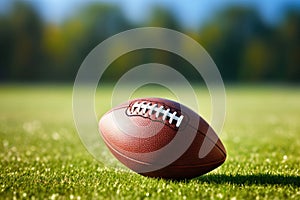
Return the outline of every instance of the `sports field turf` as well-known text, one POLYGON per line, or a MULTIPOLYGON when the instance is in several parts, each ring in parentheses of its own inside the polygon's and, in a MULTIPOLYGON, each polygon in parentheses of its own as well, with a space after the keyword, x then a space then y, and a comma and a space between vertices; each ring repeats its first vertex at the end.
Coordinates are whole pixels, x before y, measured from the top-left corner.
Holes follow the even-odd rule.
MULTIPOLYGON (((115 169, 107 166, 97 161, 86 151, 79 138, 74 125, 72 113, 72 86, 34 86, 2 85, 0 89, 0 199, 105 199, 252 199, 300 199, 300 87, 264 86, 227 86, 227 115, 223 133, 220 136, 228 152, 228 157, 226 161, 221 167, 206 175, 191 180, 179 181, 170 181, 143 177, 127 170, 115 169)), ((97 106, 99 118, 110 106, 102 102, 97 106)), ((209 111, 206 107, 209 101, 206 96, 203 105, 203 115, 209 120, 209 111)), ((100 91, 102 95, 109 95, 109 89, 100 91)), ((156 90, 153 94, 162 95, 156 90)))

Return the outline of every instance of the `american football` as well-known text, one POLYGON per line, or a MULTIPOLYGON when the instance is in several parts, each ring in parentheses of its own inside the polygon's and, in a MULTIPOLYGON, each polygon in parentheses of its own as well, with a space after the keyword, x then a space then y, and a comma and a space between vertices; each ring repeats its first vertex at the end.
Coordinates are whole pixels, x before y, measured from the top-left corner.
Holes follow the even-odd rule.
POLYGON ((119 161, 132 170, 145 176, 169 179, 180 179, 193 178, 209 172, 224 163, 226 156, 226 151, 221 141, 210 125, 199 115, 187 107, 177 102, 161 98, 143 98, 141 99, 134 99, 115 107, 102 116, 99 122, 99 128, 102 137, 105 143, 112 153, 119 161))

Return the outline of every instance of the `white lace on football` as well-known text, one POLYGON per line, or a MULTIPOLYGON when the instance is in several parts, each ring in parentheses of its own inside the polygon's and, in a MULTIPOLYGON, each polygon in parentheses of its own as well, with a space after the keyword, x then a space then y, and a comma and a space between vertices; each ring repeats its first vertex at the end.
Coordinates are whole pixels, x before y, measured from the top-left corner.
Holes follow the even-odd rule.
POLYGON ((169 123, 172 124, 173 120, 176 120, 176 127, 179 127, 182 121, 184 116, 182 115, 178 117, 177 115, 176 117, 177 112, 176 111, 172 113, 171 114, 170 109, 166 109, 162 106, 158 107, 157 103, 152 105, 149 101, 148 103, 144 101, 142 102, 135 102, 132 107, 132 113, 136 108, 138 111, 139 112, 142 108, 142 112, 144 115, 147 111, 147 110, 149 111, 149 115, 152 115, 154 110, 155 114, 155 117, 158 118, 161 113, 163 115, 162 119, 165 120, 166 120, 167 117, 169 117, 169 123))

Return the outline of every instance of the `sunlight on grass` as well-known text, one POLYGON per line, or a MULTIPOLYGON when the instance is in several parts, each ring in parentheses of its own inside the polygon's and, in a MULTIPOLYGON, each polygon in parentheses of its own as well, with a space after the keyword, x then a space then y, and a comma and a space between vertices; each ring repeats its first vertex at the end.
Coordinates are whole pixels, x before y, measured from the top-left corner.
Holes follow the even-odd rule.
MULTIPOLYGON (((127 170, 110 167, 93 159, 84 148, 77 134, 72 117, 72 88, 68 86, 7 86, 0 86, 0 196, 7 199, 24 198, 55 199, 59 198, 72 199, 100 199, 104 198, 125 199, 204 199, 296 199, 300 199, 300 141, 299 137, 300 127, 300 89, 297 87, 259 86, 231 86, 227 88, 227 116, 223 132, 220 136, 227 149, 228 155, 227 161, 221 167, 206 175, 198 178, 178 182, 144 177, 127 170)), ((95 109, 99 118, 111 108, 110 100, 111 92, 108 86, 97 91, 95 109)), ((173 99, 174 95, 166 89, 155 86, 148 86, 138 90, 129 97, 152 96, 166 96, 173 99)), ((202 103, 201 115, 205 115, 209 120, 210 106, 210 98, 206 91, 197 94, 202 103)))

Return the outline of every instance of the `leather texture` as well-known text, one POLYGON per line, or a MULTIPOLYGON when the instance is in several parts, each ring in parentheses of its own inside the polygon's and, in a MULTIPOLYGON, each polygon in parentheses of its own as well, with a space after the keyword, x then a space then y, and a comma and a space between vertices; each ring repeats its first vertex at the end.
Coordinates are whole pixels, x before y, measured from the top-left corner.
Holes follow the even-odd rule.
POLYGON ((189 108, 178 103, 170 100, 159 98, 144 98, 142 99, 136 99, 122 104, 112 109, 101 118, 99 124, 101 135, 110 150, 115 157, 126 166, 135 171, 143 175, 153 177, 158 177, 170 179, 180 179, 197 177, 210 171, 221 165, 226 160, 226 149, 217 135, 205 120, 189 108), (133 108, 134 102, 138 102, 151 105, 157 104, 157 108, 163 106, 164 110, 169 109, 170 114, 176 112, 176 116, 184 115, 181 124, 176 128, 176 121, 169 122, 169 118, 163 119, 163 113, 156 117, 156 113, 141 109, 133 108), (199 152, 201 147, 207 150, 207 155, 199 159, 199 152))

